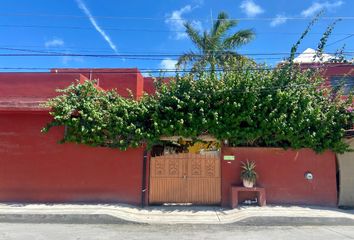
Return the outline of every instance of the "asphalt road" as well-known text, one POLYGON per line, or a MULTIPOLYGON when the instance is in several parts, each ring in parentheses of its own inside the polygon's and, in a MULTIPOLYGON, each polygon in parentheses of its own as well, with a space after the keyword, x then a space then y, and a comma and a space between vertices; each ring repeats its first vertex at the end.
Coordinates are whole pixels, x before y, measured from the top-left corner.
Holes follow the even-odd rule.
POLYGON ((354 239, 354 226, 254 226, 220 225, 157 225, 135 224, 56 224, 7 223, 0 223, 0 240, 62 240, 90 240, 97 239, 102 240, 115 239, 113 240, 122 239, 126 240, 135 239, 143 239, 145 240, 152 239, 156 240, 161 239, 165 240, 170 239, 183 240, 200 239, 220 239, 224 240, 233 239, 262 240, 267 239, 278 240, 313 240, 317 239, 324 240, 339 240, 354 239))

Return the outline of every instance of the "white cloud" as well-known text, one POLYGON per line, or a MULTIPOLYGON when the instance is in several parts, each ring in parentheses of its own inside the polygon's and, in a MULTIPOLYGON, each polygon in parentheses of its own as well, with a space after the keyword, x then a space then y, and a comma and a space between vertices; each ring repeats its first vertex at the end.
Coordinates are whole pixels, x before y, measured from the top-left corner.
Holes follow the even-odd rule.
POLYGON ((337 8, 344 4, 345 3, 341 0, 336 0, 338 1, 330 2, 328 1, 320 3, 321 2, 315 2, 309 7, 301 12, 301 15, 304 17, 310 17, 312 16, 319 11, 323 9, 330 10, 330 11, 335 9, 333 8, 337 8))
POLYGON ((111 39, 105 32, 98 24, 93 16, 82 0, 76 0, 76 2, 78 5, 78 6, 85 14, 89 19, 91 23, 98 33, 100 33, 100 34, 109 45, 113 51, 117 52, 117 48, 115 44, 113 43, 111 39))
POLYGON ((167 58, 163 60, 162 60, 160 64, 160 68, 166 70, 175 70, 176 68, 177 60, 169 59, 171 58, 167 58))
POLYGON ((263 10, 262 7, 258 5, 252 0, 245 0, 241 3, 240 7, 243 12, 249 17, 255 17, 255 16, 260 14, 264 12, 264 8, 263 10))
POLYGON ((53 47, 63 46, 64 45, 64 41, 62 39, 56 38, 51 39, 53 40, 49 40, 44 43, 44 44, 46 48, 53 47))
MULTIPOLYGON (((80 63, 84 62, 84 61, 83 57, 77 56, 70 56, 71 52, 69 51, 65 51, 64 55, 65 56, 61 57, 61 60, 64 65, 68 65, 71 62, 75 62, 80 63)), ((65 44, 64 40, 59 38, 54 38, 50 40, 49 40, 44 43, 45 47, 48 48, 55 47, 64 46, 65 44)))
POLYGON ((283 15, 279 14, 270 22, 270 26, 273 27, 286 23, 287 19, 287 17, 283 15))
MULTIPOLYGON (((178 10, 176 10, 169 14, 167 14, 167 18, 165 19, 165 23, 168 25, 170 30, 174 31, 174 35, 173 35, 176 40, 179 40, 187 38, 189 36, 185 33, 185 29, 184 24, 186 21, 183 17, 183 15, 191 12, 195 7, 193 9, 191 5, 187 5, 178 10)), ((190 23, 198 30, 202 30, 202 25, 200 21, 194 20, 190 23)))

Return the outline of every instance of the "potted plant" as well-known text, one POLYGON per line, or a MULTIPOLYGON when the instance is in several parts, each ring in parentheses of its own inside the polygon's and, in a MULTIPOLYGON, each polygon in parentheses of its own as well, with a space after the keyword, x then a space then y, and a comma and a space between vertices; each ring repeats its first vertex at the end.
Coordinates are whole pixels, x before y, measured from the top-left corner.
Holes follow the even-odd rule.
POLYGON ((248 161, 248 159, 246 163, 242 162, 241 169, 242 169, 241 174, 241 178, 243 182, 244 187, 248 188, 252 188, 256 182, 257 176, 257 174, 255 170, 256 165, 254 161, 248 161))

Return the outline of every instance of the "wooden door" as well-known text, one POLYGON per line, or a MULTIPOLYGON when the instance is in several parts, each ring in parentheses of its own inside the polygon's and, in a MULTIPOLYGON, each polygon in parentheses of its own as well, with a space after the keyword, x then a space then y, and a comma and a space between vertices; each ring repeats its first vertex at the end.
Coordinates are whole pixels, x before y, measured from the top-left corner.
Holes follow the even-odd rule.
POLYGON ((182 153, 180 154, 174 154, 155 157, 152 157, 150 163, 150 177, 149 200, 150 204, 157 203, 182 203, 205 204, 219 204, 221 199, 220 159, 218 155, 199 154, 189 153, 182 153))

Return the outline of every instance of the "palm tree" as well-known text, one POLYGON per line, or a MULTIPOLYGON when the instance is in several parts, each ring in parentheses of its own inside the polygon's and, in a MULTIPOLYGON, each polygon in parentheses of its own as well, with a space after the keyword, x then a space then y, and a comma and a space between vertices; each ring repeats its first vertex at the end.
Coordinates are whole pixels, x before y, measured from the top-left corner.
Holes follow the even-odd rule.
POLYGON ((191 51, 182 55, 177 62, 177 66, 180 70, 182 66, 186 67, 190 63, 192 67, 192 71, 199 71, 209 67, 213 73, 218 68, 225 69, 227 65, 228 60, 235 59, 245 59, 245 57, 234 51, 237 48, 250 42, 255 36, 253 30, 247 29, 238 31, 230 36, 227 34, 229 30, 237 25, 239 21, 229 19, 227 13, 223 12, 220 12, 210 31, 206 31, 202 34, 188 22, 185 23, 186 32, 198 50, 198 52, 191 51))

